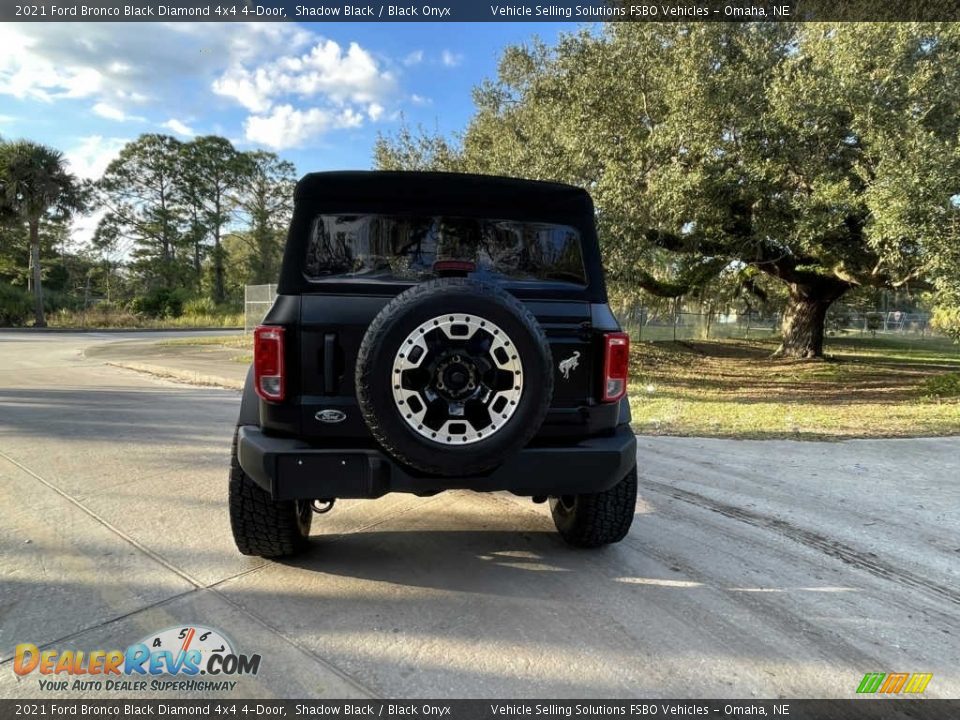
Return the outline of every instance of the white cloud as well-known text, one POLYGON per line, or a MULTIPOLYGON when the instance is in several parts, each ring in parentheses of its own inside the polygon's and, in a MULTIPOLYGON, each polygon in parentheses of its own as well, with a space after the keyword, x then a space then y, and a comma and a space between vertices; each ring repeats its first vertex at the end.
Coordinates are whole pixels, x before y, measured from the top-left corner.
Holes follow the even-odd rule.
POLYGON ((169 129, 176 134, 188 137, 193 137, 197 134, 192 128, 175 118, 172 118, 161 124, 165 128, 169 129))
POLYGON ((4 24, 0 26, 0 92, 21 99, 31 99, 49 101, 59 98, 80 98, 94 96, 104 85, 103 75, 95 66, 75 64, 60 64, 56 57, 43 53, 43 45, 33 32, 27 31, 28 25, 4 24))
POLYGON ((432 100, 430 98, 416 94, 412 94, 410 97, 411 102, 416 105, 428 105, 432 104, 432 100))
POLYGON ((461 64, 463 58, 462 54, 453 53, 452 51, 444 49, 441 54, 441 61, 444 66, 449 67, 455 67, 461 64))
MULTIPOLYGON (((33 29, 28 25, 0 25, 0 94, 11 95, 20 99, 31 99, 49 102, 62 98, 84 98, 98 95, 105 85, 103 72, 94 64, 64 61, 64 54, 46 46, 45 39, 56 37, 57 42, 68 40, 54 32, 33 29)), ((71 44, 79 48, 76 30, 72 29, 74 36, 71 44)))
POLYGON ((105 118, 119 121, 123 121, 126 117, 122 110, 106 103, 101 102, 95 104, 92 109, 95 114, 105 118))
POLYGON ((102 102, 98 102, 92 107, 92 111, 96 114, 104 118, 121 122, 132 121, 142 121, 146 120, 142 116, 129 114, 117 107, 108 103, 102 102))
POLYGON ((206 94, 211 79, 238 62, 258 63, 276 56, 278 47, 287 52, 307 46, 314 35, 293 24, 269 23, 226 23, 217 25, 184 23, 133 23, 120 26, 110 23, 10 23, 0 25, 0 95, 49 102, 65 99, 89 98, 126 115, 131 105, 140 106, 153 102, 166 105, 182 100, 191 79, 206 94))
MULTIPOLYGON (((268 131, 279 125, 293 129, 298 143, 327 130, 385 118, 396 108, 398 82, 390 64, 357 43, 339 44, 293 23, 131 23, 120 26, 110 23, 14 23, 0 26, 0 95, 54 104, 68 99, 83 99, 96 115, 116 122, 149 119, 183 136, 192 131, 182 118, 197 107, 213 107, 217 97, 234 101, 249 112, 243 124, 247 137, 270 137, 270 148, 289 142, 272 137, 268 131)), ((422 62, 422 50, 409 54, 408 61, 422 62)), ((236 126, 226 127, 223 133, 236 133, 236 126)))
POLYGON ((271 104, 269 97, 272 81, 262 69, 258 71, 250 72, 242 67, 238 67, 229 70, 214 81, 212 88, 215 93, 232 98, 249 110, 256 112, 268 110, 271 104))
POLYGON ((121 138, 105 138, 99 135, 93 135, 82 138, 79 144, 65 152, 66 159, 68 160, 71 172, 84 179, 99 179, 109 164, 113 160, 128 141, 121 138))
POLYGON ((424 58, 424 54, 423 50, 417 50, 408 54, 403 60, 403 64, 408 67, 416 65, 422 62, 424 58))
POLYGON ((317 108, 305 110, 296 109, 288 104, 276 106, 268 115, 255 115, 248 118, 245 123, 245 135, 247 140, 279 150, 299 146, 312 137, 334 129, 357 127, 363 123, 362 115, 347 107, 339 111, 317 108))
POLYGON ((6 124, 13 123, 17 119, 13 116, 7 115, 0 115, 0 124, 6 124))
POLYGON ((236 61, 212 83, 214 93, 233 99, 252 113, 243 124, 247 140, 277 149, 302 145, 311 138, 332 130, 362 125, 364 116, 375 122, 384 114, 385 104, 395 91, 396 79, 390 71, 382 67, 372 54, 356 43, 350 43, 346 49, 333 40, 320 39, 302 53, 279 56, 268 62, 252 63, 236 61), (304 109, 295 107, 295 102, 309 100, 311 107, 304 109))
POLYGON ((270 62, 248 67, 247 63, 239 62, 232 64, 228 70, 215 80, 212 86, 215 93, 232 98, 252 112, 263 112, 269 109, 277 99, 290 96, 308 99, 323 97, 336 104, 376 102, 390 93, 395 83, 393 76, 380 68, 371 54, 356 43, 351 43, 345 52, 335 40, 320 40, 306 54, 281 56, 270 62))

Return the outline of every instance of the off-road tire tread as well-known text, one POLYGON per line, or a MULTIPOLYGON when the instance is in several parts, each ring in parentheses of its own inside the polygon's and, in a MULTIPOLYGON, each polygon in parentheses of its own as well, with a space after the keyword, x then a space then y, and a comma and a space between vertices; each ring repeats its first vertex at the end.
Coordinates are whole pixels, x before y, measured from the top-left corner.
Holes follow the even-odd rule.
POLYGON ((303 551, 308 545, 307 535, 302 534, 297 519, 296 501, 275 501, 242 470, 237 457, 238 432, 235 432, 232 446, 229 479, 229 507, 232 533, 237 547, 242 554, 267 558, 276 558, 295 555, 303 551))
POLYGON ((557 530, 568 544, 581 548, 596 548, 621 541, 628 533, 635 515, 638 480, 637 470, 635 466, 622 480, 610 489, 598 493, 577 495, 572 521, 568 517, 558 517, 558 511, 554 509, 553 514, 557 530))
MULTIPOLYGON (((549 348, 549 342, 545 333, 533 314, 520 302, 511 295, 493 285, 460 278, 446 278, 441 281, 432 281, 419 284, 399 295, 386 305, 370 325, 362 342, 357 357, 356 392, 362 415, 372 435, 385 450, 399 461, 422 472, 440 475, 450 475, 448 466, 426 462, 410 457, 384 430, 376 414, 368 410, 371 406, 369 399, 372 393, 371 384, 377 363, 369 361, 381 335, 388 330, 397 310, 426 295, 441 297, 445 291, 451 294, 458 294, 467 289, 476 294, 507 303, 535 333, 536 341, 542 347, 549 348)), ((538 431, 552 400, 553 380, 551 360, 541 374, 540 380, 549 384, 549 390, 543 393, 535 415, 541 420, 524 428, 521 434, 514 433, 515 442, 510 445, 518 449, 525 447, 538 431)), ((481 473, 490 469, 490 462, 478 463, 462 463, 458 465, 457 475, 467 476, 481 473)))

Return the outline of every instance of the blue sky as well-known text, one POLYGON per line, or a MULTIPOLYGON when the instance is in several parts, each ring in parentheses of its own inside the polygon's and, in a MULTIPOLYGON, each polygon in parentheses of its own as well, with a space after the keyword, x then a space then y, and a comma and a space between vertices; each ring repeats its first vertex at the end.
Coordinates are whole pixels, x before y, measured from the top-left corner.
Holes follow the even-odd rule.
POLYGON ((231 138, 240 149, 268 148, 295 162, 299 171, 369 167, 376 133, 396 131, 401 115, 410 123, 448 132, 462 128, 471 114, 471 89, 484 78, 494 76, 498 56, 506 45, 526 41, 537 35, 548 41, 576 25, 564 23, 385 24, 371 23, 263 24, 144 23, 133 24, 41 23, 0 25, 0 137, 27 137, 65 150, 76 173, 95 178, 125 142, 144 132, 165 132, 186 139, 194 135, 216 133, 231 138))

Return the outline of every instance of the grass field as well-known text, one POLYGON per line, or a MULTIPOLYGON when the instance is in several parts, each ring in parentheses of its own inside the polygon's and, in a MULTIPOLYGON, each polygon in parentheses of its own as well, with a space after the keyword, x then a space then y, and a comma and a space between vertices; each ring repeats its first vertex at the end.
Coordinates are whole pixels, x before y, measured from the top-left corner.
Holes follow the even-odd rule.
POLYGON ((224 328, 229 329, 242 328, 244 324, 244 317, 242 313, 201 314, 185 314, 179 317, 161 318, 152 318, 120 310, 113 309, 106 311, 96 306, 87 312, 61 310, 56 312, 47 313, 48 327, 70 329, 161 329, 224 328))
POLYGON ((689 341, 673 343, 637 343, 634 347, 631 388, 631 403, 634 427, 639 433, 650 434, 758 438, 837 439, 860 437, 897 437, 960 434, 960 347, 945 340, 906 341, 895 338, 828 339, 827 361, 799 361, 771 359, 776 340, 689 341))
MULTIPOLYGON (((634 429, 641 434, 704 436, 744 438, 842 439, 862 437, 903 437, 960 434, 960 347, 945 339, 886 337, 881 338, 857 337, 828 340, 826 361, 799 361, 771 359, 777 343, 776 339, 725 340, 633 343, 630 387, 634 429)), ((165 344, 237 349, 235 361, 250 362, 250 335, 194 337, 161 342, 165 344)))

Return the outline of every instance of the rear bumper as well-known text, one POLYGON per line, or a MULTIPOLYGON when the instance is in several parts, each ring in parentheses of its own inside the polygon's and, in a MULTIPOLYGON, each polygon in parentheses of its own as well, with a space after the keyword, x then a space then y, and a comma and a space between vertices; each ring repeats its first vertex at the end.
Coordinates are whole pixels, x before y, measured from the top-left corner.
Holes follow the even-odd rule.
POLYGON ((376 498, 391 492, 426 494, 451 489, 467 489, 479 491, 506 491, 525 496, 592 493, 609 489, 623 478, 636 462, 636 439, 628 425, 620 425, 612 436, 588 438, 571 445, 525 448, 488 474, 472 477, 438 477, 418 474, 400 465, 379 450, 369 449, 332 450, 315 448, 300 440, 266 436, 257 426, 240 426, 238 438, 238 459, 244 472, 276 500, 327 498, 376 498))

